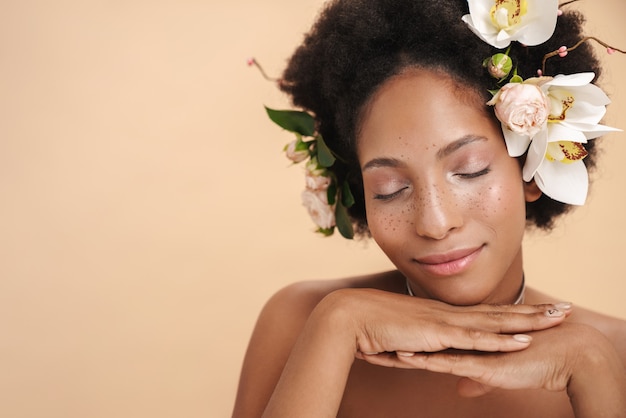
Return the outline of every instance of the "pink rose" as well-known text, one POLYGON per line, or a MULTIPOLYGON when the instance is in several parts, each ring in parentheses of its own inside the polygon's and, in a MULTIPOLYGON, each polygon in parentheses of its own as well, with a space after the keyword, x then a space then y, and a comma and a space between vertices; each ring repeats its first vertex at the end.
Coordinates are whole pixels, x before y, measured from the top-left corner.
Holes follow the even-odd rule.
POLYGON ((327 195, 327 191, 315 191, 307 189, 302 192, 302 201, 313 221, 317 226, 323 229, 329 229, 335 226, 334 207, 328 204, 327 195))
POLYGON ((295 140, 288 144, 285 150, 287 158, 294 162, 294 163, 298 163, 303 161, 308 158, 309 154, 308 150, 297 150, 296 147, 298 142, 299 141, 295 140))
POLYGON ((491 105, 495 105, 495 113, 498 119, 509 129, 518 134, 527 136, 532 138, 546 126, 550 110, 550 103, 547 97, 537 85, 522 83, 508 83, 500 89, 498 93, 486 104, 491 105))
POLYGON ((323 191, 327 190, 331 182, 331 178, 326 176, 320 175, 316 175, 307 171, 305 178, 306 188, 315 191, 323 191))

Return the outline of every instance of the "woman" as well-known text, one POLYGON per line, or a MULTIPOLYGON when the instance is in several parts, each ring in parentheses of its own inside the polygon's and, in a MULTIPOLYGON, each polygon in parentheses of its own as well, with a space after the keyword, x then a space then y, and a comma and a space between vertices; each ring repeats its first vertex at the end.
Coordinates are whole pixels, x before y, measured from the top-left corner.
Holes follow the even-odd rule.
POLYGON ((611 129, 598 124, 608 100, 590 81, 600 73, 589 43, 565 50, 582 39, 582 17, 574 11, 558 12, 556 1, 470 1, 460 0, 338 0, 330 3, 289 63, 280 84, 297 105, 314 115, 314 131, 308 127, 307 114, 269 113, 275 121, 299 134, 287 153, 295 161, 308 160, 305 200, 322 233, 330 234, 336 226, 343 235, 370 235, 398 269, 368 276, 329 281, 297 283, 278 292, 262 311, 245 358, 234 417, 473 417, 626 417, 626 322, 572 306, 523 285, 522 238, 527 225, 550 229, 555 218, 585 199, 587 188, 586 168, 594 164, 594 138, 611 129), (537 78, 537 73, 566 77, 537 78))

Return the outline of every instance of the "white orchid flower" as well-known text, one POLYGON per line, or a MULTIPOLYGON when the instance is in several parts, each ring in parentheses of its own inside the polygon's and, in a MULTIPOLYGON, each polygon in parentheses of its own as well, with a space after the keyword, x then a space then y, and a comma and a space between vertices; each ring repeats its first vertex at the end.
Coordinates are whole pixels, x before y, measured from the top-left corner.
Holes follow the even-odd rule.
POLYGON ((581 205, 585 202, 588 189, 588 173, 582 160, 587 154, 582 144, 607 133, 621 130, 599 124, 606 112, 606 106, 611 102, 606 94, 598 87, 590 83, 596 75, 592 73, 582 73, 565 76, 561 75, 552 78, 543 78, 540 87, 550 102, 550 113, 546 128, 533 137, 523 169, 523 177, 525 181, 534 180, 542 192, 555 200, 568 204, 581 205))
POLYGON ((533 179, 542 192, 556 201, 576 205, 584 204, 588 191, 588 173, 583 161, 587 153, 581 142, 571 141, 548 141, 547 130, 534 139, 528 151, 526 163, 523 170, 524 180, 529 181, 533 179))
POLYGON ((558 0, 468 0, 470 14, 463 16, 463 20, 473 32, 490 45, 500 49, 506 48, 513 40, 526 45, 533 46, 546 42, 552 35, 556 25, 558 9, 558 0))

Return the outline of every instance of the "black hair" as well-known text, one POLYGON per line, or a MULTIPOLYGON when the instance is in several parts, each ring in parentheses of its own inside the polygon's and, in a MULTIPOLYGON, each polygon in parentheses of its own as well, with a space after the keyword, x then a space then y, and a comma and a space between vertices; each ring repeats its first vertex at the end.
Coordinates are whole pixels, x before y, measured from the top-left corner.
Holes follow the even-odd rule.
MULTIPOLYGON (((334 0, 327 4, 314 25, 290 59, 281 79, 281 89, 290 95, 294 105, 310 112, 315 116, 318 131, 328 145, 340 158, 332 168, 340 181, 348 180, 357 201, 348 211, 360 234, 368 234, 361 175, 356 154, 356 139, 360 113, 373 93, 387 80, 409 67, 442 70, 464 86, 484 94, 486 102, 497 81, 488 74, 482 64, 484 59, 499 51, 480 39, 462 20, 462 16, 469 13, 467 0, 334 0)), ((536 76, 545 55, 564 45, 572 46, 584 37, 582 30, 584 19, 580 12, 569 10, 559 17, 554 34, 548 41, 538 46, 528 47, 513 41, 509 52, 518 73, 524 79, 536 76)), ((600 74, 600 67, 590 44, 584 44, 564 58, 555 57, 547 61, 545 74, 550 75, 595 72, 597 80, 600 74)), ((554 200, 543 194, 539 199, 526 205, 526 223, 548 230, 553 227, 556 218, 569 210, 572 206, 554 200)), ((591 169, 595 164, 596 150, 594 141, 587 142, 586 147, 589 154, 585 159, 586 166, 591 169)))

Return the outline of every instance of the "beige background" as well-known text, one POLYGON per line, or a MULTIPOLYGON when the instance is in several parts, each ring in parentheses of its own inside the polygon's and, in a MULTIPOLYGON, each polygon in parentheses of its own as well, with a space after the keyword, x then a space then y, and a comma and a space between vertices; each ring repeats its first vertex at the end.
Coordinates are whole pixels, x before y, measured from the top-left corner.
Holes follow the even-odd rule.
MULTIPOLYGON (((275 75, 315 16, 322 0, 228 0, 2 1, 0 10, 0 415, 4 417, 226 417, 230 413, 245 347, 257 314, 265 300, 280 287, 295 280, 332 277, 382 270, 390 266, 373 245, 317 236, 298 198, 303 182, 299 168, 290 168, 280 149, 292 137, 273 126, 264 115, 262 104, 283 108, 288 102, 245 61, 253 54, 275 75)), ((626 153, 626 134, 610 134, 603 143, 606 154, 589 204, 567 219, 551 236, 534 235, 526 242, 527 274, 529 283, 570 301, 626 318, 623 237, 626 231, 623 157, 626 153)), ((625 4, 622 0, 594 0, 576 5, 589 12, 588 32, 626 47, 625 4)), ((614 100, 606 122, 626 129, 626 81, 626 56, 606 56, 607 72, 602 84, 614 100)))

